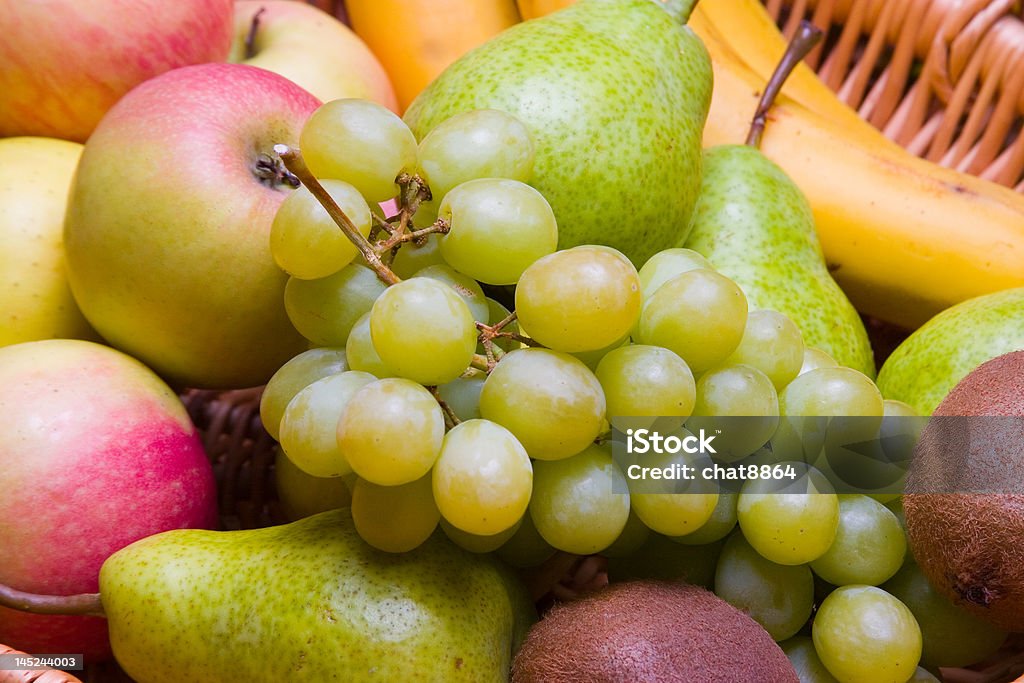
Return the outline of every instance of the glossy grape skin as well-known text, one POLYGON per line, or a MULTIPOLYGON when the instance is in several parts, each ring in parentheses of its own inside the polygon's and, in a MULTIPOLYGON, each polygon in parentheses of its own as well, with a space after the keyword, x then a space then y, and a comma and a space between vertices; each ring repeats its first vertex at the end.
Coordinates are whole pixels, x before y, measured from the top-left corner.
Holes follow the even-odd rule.
MULTIPOLYGON (((287 196, 278 208, 271 226, 270 248, 276 264, 292 276, 304 279, 316 279, 333 274, 352 261, 358 252, 356 247, 341 230, 317 199, 303 185, 287 196)), ((339 207, 349 218, 363 237, 368 237, 371 225, 371 215, 369 207, 356 188, 340 180, 325 179, 320 183, 339 207)))
POLYGON ((628 335, 639 317, 642 300, 638 275, 632 264, 619 253, 611 249, 587 245, 556 252, 537 260, 523 272, 515 291, 515 304, 520 323, 530 336, 543 345, 560 351, 579 352, 607 347, 628 335))
POLYGON ((458 270, 482 282, 496 285, 515 284, 527 268, 539 259, 555 252, 558 238, 557 222, 549 204, 538 191, 522 182, 498 178, 479 178, 459 185, 447 193, 439 208, 438 217, 448 222, 451 231, 440 238, 440 250, 445 260, 458 270))
POLYGON ((280 444, 285 453, 294 464, 310 475, 321 477, 332 477, 343 476, 353 470, 339 448, 336 440, 335 425, 353 396, 366 385, 377 380, 370 374, 357 371, 347 371, 315 381, 297 392, 286 407, 280 426, 280 444))
POLYGON ((583 450, 598 436, 604 423, 606 403, 599 381, 582 362, 567 354, 541 348, 525 348, 510 353, 503 357, 485 381, 480 397, 480 415, 509 429, 523 445, 532 458, 552 460, 571 456, 583 450))
POLYGON ((660 286, 683 272, 699 269, 707 269, 714 270, 713 266, 704 256, 693 250, 685 248, 670 248, 654 254, 638 271, 643 298, 646 302, 660 286))
POLYGON ((687 428, 696 433, 702 429, 710 433, 721 430, 716 443, 718 459, 726 461, 735 461, 753 453, 763 446, 775 433, 779 420, 779 403, 777 394, 771 381, 761 370, 745 365, 723 365, 711 369, 704 373, 696 383, 696 397, 692 416, 687 422, 687 428))
POLYGON ((383 486, 395 486, 415 481, 429 472, 440 452, 445 426, 441 407, 425 388, 414 382, 401 378, 386 378, 369 383, 358 391, 349 402, 335 424, 337 444, 354 472, 369 482, 383 486))
POLYGON ((675 417, 679 420, 662 420, 666 429, 677 429, 692 412, 696 398, 696 387, 692 372, 680 357, 667 349, 645 345, 631 345, 618 348, 607 353, 598 365, 595 374, 600 382, 606 398, 608 418, 614 423, 616 417, 624 416, 643 417, 675 417))
POLYGON ((411 242, 404 243, 395 255, 390 265, 391 270, 401 279, 408 279, 421 269, 434 265, 446 265, 440 251, 439 242, 440 234, 429 234, 422 246, 411 242))
POLYGON ((542 537, 555 548, 575 554, 591 554, 604 549, 616 540, 625 526, 630 510, 630 495, 614 491, 625 491, 625 480, 606 449, 593 445, 574 456, 556 461, 536 461, 534 475, 534 489, 529 508, 531 518, 542 537))
POLYGON ((533 468, 525 450, 512 433, 495 423, 480 418, 459 423, 445 435, 440 455, 433 471, 433 492, 443 517, 460 530, 482 536, 498 534, 517 524, 524 514, 530 500, 533 481, 533 468))
POLYGON ((683 545, 701 545, 718 541, 726 537, 737 526, 737 511, 738 493, 729 491, 720 491, 716 505, 709 519, 696 530, 688 534, 670 537, 670 540, 683 545))
POLYGON ((920 657, 922 645, 921 631, 911 611, 894 596, 877 587, 857 585, 850 585, 835 589, 819 606, 812 628, 812 638, 819 657, 828 670, 842 683, 904 683, 915 673, 920 657))
POLYGON ((380 486, 360 478, 356 481, 352 495, 352 516, 356 530, 365 541, 377 549, 393 553, 401 553, 413 550, 429 538, 437 526, 440 516, 432 494, 429 474, 421 478, 402 485, 392 486, 380 486))
POLYGON ((738 347, 724 363, 729 364, 745 364, 756 368, 766 374, 777 390, 781 390, 798 375, 804 360, 804 345, 801 332, 793 321, 781 313, 770 310, 755 310, 749 312, 742 339, 738 347))
POLYGON ((490 310, 485 296, 479 284, 469 276, 459 272, 447 264, 434 264, 426 267, 416 272, 413 277, 424 277, 434 279, 451 287, 467 304, 475 321, 487 323, 490 310))
POLYGON ((280 367, 269 380, 261 396, 260 413, 262 423, 268 434, 275 440, 279 439, 281 419, 289 401, 302 389, 317 380, 349 369, 344 349, 336 348, 314 348, 299 354, 280 367))
POLYGON ((828 671, 816 653, 812 639, 807 636, 795 636, 779 644, 791 662, 801 683, 838 683, 834 676, 828 671))
POLYGON ((685 272, 662 284, 644 304, 639 323, 636 341, 670 349, 684 359, 695 374, 701 373, 725 360, 737 347, 741 341, 747 318, 747 301, 742 291, 733 281, 715 271, 703 268, 685 272))
POLYGON ((834 542, 824 554, 809 564, 816 574, 833 585, 839 586, 851 584, 878 585, 889 579, 902 566, 907 546, 900 522, 890 510, 872 498, 862 495, 839 495, 839 524, 834 542))
POLYGON ((306 163, 313 175, 320 179, 331 178, 345 181, 355 186, 368 202, 379 203, 398 195, 396 177, 402 172, 415 172, 417 160, 417 145, 414 135, 398 116, 384 107, 368 100, 352 99, 340 99, 325 103, 312 114, 301 131, 299 142, 306 163))
POLYGON ((810 562, 825 553, 834 541, 839 521, 839 507, 838 498, 830 485, 818 471, 812 469, 795 483, 788 486, 788 492, 779 493, 779 482, 765 479, 747 481, 742 487, 737 504, 738 522, 747 540, 761 555, 778 564, 793 565, 810 562))
POLYGON ((819 368, 830 367, 838 367, 838 363, 826 352, 815 347, 805 347, 801 366, 799 371, 798 376, 819 368))
POLYGON ((431 278, 414 277, 391 286, 375 301, 371 309, 370 326, 373 345, 383 362, 398 375, 426 385, 436 385, 451 381, 467 369, 475 353, 477 338, 476 326, 471 311, 462 298, 451 287, 431 278))
POLYGON ((819 368, 803 374, 788 384, 779 396, 781 414, 799 416, 843 416, 882 417, 884 410, 882 395, 873 381, 859 371, 844 367, 819 368))
POLYGON ((480 394, 487 376, 484 372, 471 368, 467 373, 447 383, 438 386, 438 392, 441 398, 462 422, 464 421, 481 417, 479 408, 480 394))
POLYGON ((814 601, 814 584, 811 570, 805 565, 781 565, 767 560, 751 547, 742 534, 733 534, 726 542, 719 557, 715 578, 715 594, 752 617, 777 641, 785 640, 798 632, 810 617, 814 601))
POLYGON ((370 314, 368 310, 356 322, 349 334, 345 347, 345 352, 351 369, 370 373, 379 379, 394 377, 396 373, 382 361, 372 342, 370 327, 370 314))
POLYGON ((285 287, 284 302, 288 317, 298 332, 315 345, 344 347, 350 332, 356 321, 365 313, 369 312, 374 302, 388 287, 367 267, 352 263, 330 276, 314 280, 289 279, 285 287))

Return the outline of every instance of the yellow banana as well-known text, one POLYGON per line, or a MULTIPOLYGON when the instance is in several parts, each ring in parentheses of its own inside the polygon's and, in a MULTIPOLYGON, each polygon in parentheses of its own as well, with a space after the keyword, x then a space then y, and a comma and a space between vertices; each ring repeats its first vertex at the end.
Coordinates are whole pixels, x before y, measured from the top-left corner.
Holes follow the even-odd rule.
MULTIPOLYGON (((791 176, 810 200, 825 255, 834 276, 859 310, 909 328, 917 327, 939 311, 974 296, 1024 284, 1024 197, 1002 186, 921 160, 894 144, 867 144, 847 121, 834 121, 799 104, 784 91, 770 112, 760 149, 791 176)), ((743 141, 765 81, 759 74, 737 61, 714 61, 714 85, 711 108, 704 134, 705 146, 743 141)))
POLYGON ((524 21, 543 16, 550 13, 567 7, 575 2, 575 0, 516 0, 520 15, 524 21))
POLYGON ((520 20, 514 0, 347 0, 347 10, 353 28, 380 60, 394 85, 401 110, 405 109, 420 91, 457 58, 520 20))

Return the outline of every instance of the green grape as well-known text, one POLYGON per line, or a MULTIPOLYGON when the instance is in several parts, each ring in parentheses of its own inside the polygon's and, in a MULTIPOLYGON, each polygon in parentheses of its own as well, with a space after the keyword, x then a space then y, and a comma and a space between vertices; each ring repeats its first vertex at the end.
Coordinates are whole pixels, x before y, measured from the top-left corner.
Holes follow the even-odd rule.
POLYGON ((468 533, 454 526, 445 519, 441 518, 440 525, 443 531, 452 542, 466 550, 475 553, 488 553, 496 550, 506 543, 516 533, 522 522, 522 518, 510 528, 496 534, 485 536, 468 533))
POLYGON ((609 248, 586 245, 553 253, 536 261, 525 270, 519 280, 515 294, 515 306, 521 324, 537 342, 553 349, 569 352, 587 351, 606 347, 629 334, 639 316, 642 300, 638 275, 631 263, 618 252, 609 248))
POLYGON ((800 330, 792 320, 781 313, 771 310, 756 310, 749 313, 742 339, 738 347, 726 361, 727 364, 745 364, 756 368, 768 376, 777 390, 781 390, 798 375, 804 361, 804 344, 800 330))
POLYGON ((600 552, 606 557, 613 558, 625 557, 631 555, 643 546, 651 534, 650 529, 646 526, 633 509, 630 510, 626 523, 619 535, 613 543, 600 552))
POLYGON ((447 285, 463 298, 470 310, 474 320, 486 323, 489 318, 490 310, 485 296, 479 284, 470 277, 445 264, 435 264, 424 268, 416 272, 413 277, 422 277, 434 279, 447 285))
POLYGON ((592 445, 572 457, 554 461, 536 461, 534 467, 534 490, 529 507, 530 516, 542 537, 554 547, 566 552, 583 555, 599 552, 613 543, 624 529, 630 510, 630 495, 621 492, 626 490, 624 477, 613 461, 609 452, 597 445, 592 445))
POLYGON ((816 652, 824 665, 841 683, 904 683, 914 673, 920 659, 922 644, 921 631, 911 611, 899 600, 882 589, 871 586, 850 585, 838 588, 823 601, 816 614, 812 629, 812 636, 816 652))
POLYGON ((718 460, 735 461, 753 453, 766 444, 775 432, 779 422, 779 402, 774 386, 769 378, 758 369, 745 365, 720 366, 705 372, 696 383, 696 398, 691 417, 687 422, 687 428, 696 433, 702 429, 710 433, 720 430, 715 443, 718 460))
POLYGON ((738 346, 742 338, 747 316, 747 301, 741 289, 729 278, 709 269, 697 269, 685 272, 662 284, 644 305, 637 330, 637 342, 669 348, 683 358, 694 373, 701 373, 725 360, 738 346))
POLYGON ((517 531, 495 552, 501 559, 513 567, 522 568, 536 567, 542 564, 556 553, 556 549, 546 542, 537 530, 529 514, 525 514, 521 519, 517 531))
POLYGON ((280 448, 275 448, 274 481, 282 511, 287 520, 294 521, 326 511, 349 506, 351 502, 351 495, 347 478, 355 475, 346 475, 342 477, 315 477, 304 472, 289 459, 280 448))
POLYGON ((811 638, 806 636, 795 636, 779 644, 791 662, 801 683, 839 683, 821 661, 816 652, 811 638))
POLYGON ((804 416, 848 416, 879 417, 875 429, 879 428, 884 411, 883 399, 876 385, 865 375, 854 369, 843 367, 821 368, 802 374, 786 386, 779 396, 780 409, 783 415, 804 416))
POLYGON ((511 432, 496 423, 481 418, 459 423, 445 435, 441 451, 433 472, 433 492, 443 517, 460 530, 477 535, 488 536, 500 533, 514 526, 523 516, 529 502, 533 485, 533 468, 526 451, 511 432))
POLYGON ((415 277, 391 286, 375 301, 371 309, 370 324, 373 345, 384 363, 398 375, 426 385, 442 384, 456 378, 470 365, 476 348, 477 332, 473 315, 463 299, 451 287, 431 278, 415 277))
POLYGON ((630 345, 629 334, 622 338, 603 348, 592 350, 572 353, 572 355, 584 363, 590 370, 595 371, 603 358, 610 352, 630 345))
POLYGON ((662 284, 687 271, 699 269, 715 270, 713 266, 704 256, 693 250, 685 248, 670 248, 654 254, 638 271, 643 298, 646 302, 662 284))
POLYGON ((417 146, 415 137, 400 117, 384 107, 369 100, 355 99, 340 99, 327 102, 314 111, 301 131, 299 145, 310 171, 318 178, 331 178, 345 181, 355 186, 368 202, 383 202, 397 195, 398 189, 395 180, 401 172, 414 172, 417 160, 417 146))
MULTIPOLYGON (((902 529, 907 548, 911 548, 907 531, 905 512, 903 506, 902 494, 895 499, 884 503, 884 504, 896 517, 902 529)), ((905 554, 904 564, 913 561, 912 553, 909 552, 905 554)))
MULTIPOLYGON (((688 480, 663 477, 659 472, 684 472, 686 467, 691 472, 699 472, 712 463, 706 456, 682 452, 647 452, 640 460, 634 451, 635 461, 631 460, 626 468, 627 482, 633 509, 644 523, 653 531, 669 536, 680 536, 697 530, 710 519, 718 501, 718 487, 714 482, 699 478, 688 480)), ((680 429, 673 435, 683 438, 691 435, 686 430, 680 429)))
POLYGON ((836 586, 852 584, 878 585, 889 579, 902 566, 907 546, 899 521, 893 513, 882 504, 865 495, 839 495, 839 523, 834 541, 826 552, 811 562, 811 567, 818 576, 836 586))
POLYGON ((276 371, 265 387, 260 400, 260 416, 265 429, 272 438, 279 441, 280 423, 288 403, 300 390, 317 380, 349 369, 344 349, 336 348, 314 348, 299 354, 287 362, 276 371))
MULTIPOLYGON (((303 279, 317 279, 333 274, 352 261, 358 252, 356 247, 345 235, 316 198, 304 187, 300 187, 285 198, 275 215, 270 232, 270 250, 277 265, 292 276, 303 279)), ((366 201, 352 185, 339 180, 325 179, 320 183, 364 237, 368 236, 371 225, 371 213, 366 201)))
POLYGON ((607 574, 611 583, 633 579, 656 579, 672 581, 683 581, 712 590, 717 561, 723 545, 722 541, 696 546, 685 546, 674 543, 663 535, 652 533, 643 545, 635 552, 625 556, 608 558, 607 574))
POLYGON ((887 503, 899 498, 905 487, 906 474, 913 457, 913 452, 926 422, 910 405, 898 400, 887 399, 883 400, 883 417, 878 439, 884 456, 884 462, 892 463, 898 474, 884 492, 879 492, 872 495, 878 502, 887 503))
POLYGON ((449 223, 450 232, 440 238, 440 250, 445 260, 458 270, 482 282, 498 285, 516 283, 529 265, 556 250, 558 235, 556 219, 548 202, 538 191, 521 181, 496 178, 481 178, 462 183, 448 192, 440 204, 438 216, 449 223))
POLYGON ((798 373, 798 376, 819 368, 838 367, 838 363, 828 354, 824 351, 818 348, 805 346, 803 356, 801 367, 798 373))
POLYGON ((287 406, 280 422, 280 444, 286 455, 295 465, 308 474, 319 477, 338 477, 351 472, 352 468, 338 447, 335 432, 335 425, 353 396, 366 385, 377 380, 371 374, 357 371, 346 371, 317 380, 296 393, 287 406))
POLYGON ((370 312, 368 311, 357 320, 350 333, 345 346, 345 352, 351 369, 367 372, 380 379, 393 377, 397 374, 383 362, 372 343, 370 328, 370 312))
POLYGON ((375 381, 362 388, 347 405, 335 424, 337 444, 353 470, 362 478, 382 486, 394 486, 411 482, 425 475, 434 464, 440 451, 445 427, 442 410, 430 392, 415 382, 400 378, 388 378, 375 381))
POLYGON ((934 588, 917 564, 910 560, 882 587, 906 605, 913 614, 921 628, 922 644, 921 664, 931 667, 963 667, 985 660, 999 649, 1005 640, 1007 633, 956 605, 934 588))
MULTIPOLYGON (((488 324, 493 326, 505 320, 511 313, 504 305, 497 301, 488 297, 486 300, 488 305, 488 324)), ((511 351, 521 348, 522 344, 518 341, 513 339, 499 337, 494 340, 495 344, 504 351, 511 351)), ((514 320, 502 327, 502 332, 517 334, 521 331, 518 322, 514 320)), ((482 343, 478 344, 477 352, 481 354, 486 353, 482 343)))
POLYGON ((595 374, 600 382, 606 398, 608 418, 614 423, 619 416, 677 418, 677 420, 659 420, 659 425, 664 425, 663 429, 673 430, 681 426, 683 422, 692 412, 696 398, 694 377, 686 363, 677 355, 668 349, 646 345, 632 345, 619 348, 607 353, 598 365, 595 374))
POLYGON ((532 172, 535 146, 525 125, 512 115, 493 109, 478 109, 454 115, 433 129, 420 143, 418 153, 421 172, 429 184, 434 201, 439 202, 454 188, 464 182, 481 178, 506 178, 525 182, 529 180, 532 172))
POLYGON ((361 537, 373 547, 387 552, 400 553, 413 550, 429 538, 438 525, 440 514, 432 496, 430 476, 426 475, 418 479, 401 485, 391 486, 382 486, 357 478, 352 495, 352 516, 355 528, 361 537))
POLYGON ((400 278, 405 279, 412 277, 414 273, 432 265, 444 265, 445 262, 441 254, 439 244, 440 234, 431 234, 426 237, 424 244, 418 245, 413 242, 403 243, 394 257, 390 265, 391 270, 400 278))
POLYGON ((480 394, 487 376, 484 372, 472 368, 463 375, 447 383, 438 386, 438 393, 441 398, 461 421, 479 418, 481 417, 479 408, 480 394))
POLYGON ((720 491, 716 505, 709 519, 693 532, 684 535, 671 537, 670 540, 685 545, 700 545, 717 541, 724 538, 736 527, 738 494, 730 491, 720 491))
POLYGON ((839 500, 826 479, 816 469, 810 468, 800 473, 796 481, 785 480, 786 487, 780 489, 780 482, 769 479, 752 479, 743 484, 737 503, 738 523, 749 543, 764 557, 779 564, 794 565, 812 561, 826 552, 835 538, 839 520, 839 500))
POLYGON ((782 565, 767 560, 751 547, 741 533, 732 535, 725 543, 718 561, 715 576, 715 594, 753 618, 778 642, 796 634, 809 619, 814 601, 814 584, 811 570, 805 565, 782 565))
POLYGON ((316 280, 289 279, 285 288, 284 301, 287 314, 294 327, 304 337, 319 346, 344 346, 352 328, 361 315, 369 311, 375 300, 388 288, 372 270, 364 266, 353 263, 346 266, 335 274, 316 280))
POLYGON ((604 423, 606 403, 599 381, 582 362, 567 354, 541 348, 526 348, 509 353, 498 363, 485 381, 480 397, 480 411, 482 416, 503 426, 513 433, 533 459, 552 460, 568 457, 582 451, 598 436, 604 423))

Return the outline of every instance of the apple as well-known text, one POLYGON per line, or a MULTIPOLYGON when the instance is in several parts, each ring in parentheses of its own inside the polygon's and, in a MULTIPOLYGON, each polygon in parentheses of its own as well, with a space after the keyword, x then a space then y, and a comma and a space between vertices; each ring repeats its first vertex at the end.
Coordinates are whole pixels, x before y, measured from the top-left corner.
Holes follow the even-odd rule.
POLYGON ((291 0, 237 0, 235 4, 235 30, 229 60, 264 68, 284 76, 307 90, 322 101, 344 98, 359 98, 372 100, 397 112, 397 99, 387 74, 377 58, 356 34, 338 19, 311 5, 291 0))
MULTIPOLYGON (((81 340, 45 340, 0 347, 0 549, 0 583, 28 592, 61 595, 97 591, 100 565, 110 554, 138 539, 166 530, 192 527, 215 528, 217 517, 214 476, 196 431, 179 399, 153 372, 135 360, 106 346, 81 340)), ((0 642, 31 653, 83 653, 88 660, 110 656, 105 620, 91 617, 41 616, 0 608, 0 642)))
POLYGON ((83 147, 78 143, 50 138, 18 137, 0 139, 0 346, 47 338, 96 338, 72 297, 65 272, 62 229, 70 184, 83 147))
POLYGON ((65 245, 71 289, 86 318, 110 344, 138 358, 176 385, 213 388, 235 388, 263 384, 281 364, 308 347, 287 318, 283 298, 286 276, 276 265, 269 250, 270 227, 278 206, 293 188, 276 173, 284 168, 273 152, 274 143, 296 145, 302 125, 320 101, 286 78, 261 68, 236 64, 205 64, 173 70, 138 86, 109 111, 86 144, 71 192, 65 227, 65 245))
POLYGON ((134 86, 159 74, 186 65, 226 59, 230 48, 233 10, 232 0, 19 0, 3 3, 0 17, 0 137, 27 135, 53 137, 84 141, 113 104, 134 86))

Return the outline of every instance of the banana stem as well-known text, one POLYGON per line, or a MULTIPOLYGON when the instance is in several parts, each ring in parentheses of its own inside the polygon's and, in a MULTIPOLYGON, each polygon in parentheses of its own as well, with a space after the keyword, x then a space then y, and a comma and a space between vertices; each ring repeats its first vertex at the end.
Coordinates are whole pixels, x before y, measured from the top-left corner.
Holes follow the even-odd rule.
POLYGON ((101 602, 99 593, 89 593, 73 595, 43 595, 20 591, 0 583, 0 606, 12 609, 36 614, 86 616, 105 617, 105 613, 101 602))
POLYGON ((767 115, 783 85, 790 74, 797 65, 817 44, 823 38, 823 31, 804 19, 800 24, 799 28, 791 41, 766 86, 756 109, 745 144, 756 148, 759 147, 767 120, 767 115))

